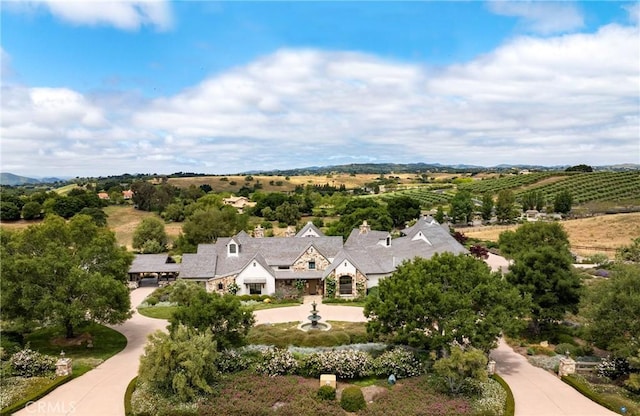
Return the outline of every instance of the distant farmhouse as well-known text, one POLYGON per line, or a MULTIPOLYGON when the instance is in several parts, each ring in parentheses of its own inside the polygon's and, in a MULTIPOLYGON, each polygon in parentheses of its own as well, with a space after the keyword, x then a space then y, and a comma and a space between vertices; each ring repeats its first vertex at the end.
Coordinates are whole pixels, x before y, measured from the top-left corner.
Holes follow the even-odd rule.
MULTIPOLYGON (((326 293, 326 281, 335 278, 337 296, 354 297, 368 289, 378 285, 379 280, 392 274, 402 262, 416 257, 429 258, 436 253, 450 252, 456 254, 469 252, 453 238, 448 231, 430 217, 422 217, 411 227, 404 229, 400 238, 392 238, 389 232, 372 230, 366 221, 357 229, 353 230, 345 244, 340 236, 326 236, 309 221, 297 234, 287 237, 264 237, 264 231, 259 225, 251 236, 243 231, 232 237, 220 238, 213 244, 199 244, 196 254, 183 254, 182 264, 172 264, 169 268, 177 273, 177 278, 198 282, 206 287, 207 291, 225 293, 233 282, 239 287, 238 294, 272 294, 278 291, 286 292, 295 290, 295 280, 305 280, 304 294, 313 295, 326 293)), ((156 255, 153 259, 147 255, 138 255, 130 271, 131 279, 138 279, 142 274, 154 272, 154 264, 157 263, 158 272, 167 272, 166 255, 156 255)))

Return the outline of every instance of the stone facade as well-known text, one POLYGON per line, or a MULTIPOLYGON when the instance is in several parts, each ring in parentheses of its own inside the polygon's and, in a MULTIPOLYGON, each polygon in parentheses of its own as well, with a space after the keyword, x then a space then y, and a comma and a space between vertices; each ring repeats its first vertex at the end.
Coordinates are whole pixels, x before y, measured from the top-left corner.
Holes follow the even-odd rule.
POLYGON ((295 261, 291 267, 292 270, 297 271, 304 271, 309 270, 309 262, 314 260, 315 264, 315 270, 322 271, 326 269, 330 265, 329 260, 320 254, 315 248, 311 246, 295 261))
MULTIPOLYGON (((340 276, 336 276, 335 271, 333 271, 326 277, 328 278, 330 277, 336 280, 336 288, 335 297, 354 297, 363 296, 366 294, 367 284, 367 279, 365 275, 358 270, 356 270, 355 274, 351 273, 341 273, 340 276), (352 287, 351 294, 347 295, 340 295, 340 285, 339 278, 342 276, 350 276, 352 279, 352 287)), ((323 289, 323 293, 327 293, 326 290, 326 283, 327 279, 324 279, 323 289)))
POLYGON ((206 282, 206 288, 207 292, 215 292, 221 294, 221 295, 227 293, 228 286, 232 283, 234 283, 237 275, 232 275, 224 277, 212 279, 206 282), (222 283, 222 289, 219 289, 219 284, 222 283))

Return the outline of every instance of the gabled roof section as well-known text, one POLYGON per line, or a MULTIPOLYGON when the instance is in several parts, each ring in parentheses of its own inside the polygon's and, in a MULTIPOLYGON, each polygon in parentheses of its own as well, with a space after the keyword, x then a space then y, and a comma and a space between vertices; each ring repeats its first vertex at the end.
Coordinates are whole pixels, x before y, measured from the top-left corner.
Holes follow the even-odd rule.
POLYGON ((168 255, 166 254, 140 254, 136 255, 129 269, 129 273, 153 273, 176 272, 180 271, 180 265, 175 263, 169 263, 168 255))
POLYGON ((180 278, 190 279, 209 279, 215 277, 216 273, 217 255, 203 255, 199 246, 197 254, 183 254, 180 272, 180 278))
POLYGON ((325 237, 324 233, 319 229, 310 221, 295 235, 296 238, 305 237, 325 237))
POLYGON ((243 271, 249 267, 254 261, 261 265, 271 276, 275 277, 275 272, 267 263, 263 256, 259 253, 258 253, 250 259, 249 260, 239 271, 239 273, 243 271))
POLYGON ((341 250, 336 256, 333 262, 330 264, 328 268, 324 270, 323 274, 323 278, 327 277, 330 273, 338 267, 342 262, 347 261, 353 265, 357 270, 364 272, 362 268, 360 267, 358 263, 346 250, 341 250))

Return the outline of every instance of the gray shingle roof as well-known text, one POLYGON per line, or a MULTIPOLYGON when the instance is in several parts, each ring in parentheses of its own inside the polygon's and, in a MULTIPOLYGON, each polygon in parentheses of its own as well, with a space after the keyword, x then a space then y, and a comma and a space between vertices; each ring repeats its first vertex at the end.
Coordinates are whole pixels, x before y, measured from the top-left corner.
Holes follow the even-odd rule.
POLYGON ((303 237, 305 237, 305 234, 310 230, 311 230, 321 237, 326 235, 319 229, 310 221, 294 236, 298 238, 303 237))
POLYGON ((129 269, 129 273, 155 273, 159 272, 163 273, 168 272, 178 272, 180 269, 180 264, 174 263, 167 263, 168 258, 168 254, 140 254, 136 255, 129 269))
POLYGON ((370 274, 380 275, 392 273, 401 262, 417 257, 430 258, 436 253, 451 252, 455 254, 468 253, 444 228, 430 217, 423 217, 412 226, 403 230, 404 236, 392 240, 390 245, 386 247, 386 240, 390 233, 383 231, 370 231, 363 233, 356 229, 352 231, 344 246, 341 237, 322 236, 312 238, 302 237, 304 230, 315 226, 307 224, 296 237, 278 238, 253 238, 243 231, 233 237, 220 238, 215 244, 199 244, 197 254, 185 254, 180 269, 180 277, 205 279, 236 274, 243 270, 252 261, 257 261, 278 279, 315 279, 328 275, 335 266, 346 259, 366 275, 370 274), (334 262, 324 271, 273 270, 279 266, 289 266, 293 264, 312 245, 321 255, 334 262), (232 241, 239 245, 237 255, 228 255, 228 244, 232 241))

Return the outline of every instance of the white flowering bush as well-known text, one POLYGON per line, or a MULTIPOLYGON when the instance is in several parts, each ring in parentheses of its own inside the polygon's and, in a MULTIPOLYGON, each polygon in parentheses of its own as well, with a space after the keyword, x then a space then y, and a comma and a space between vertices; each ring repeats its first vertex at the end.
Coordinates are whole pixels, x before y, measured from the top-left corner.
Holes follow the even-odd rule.
POLYGON ((344 379, 351 379, 365 377, 371 374, 373 367, 373 361, 370 354, 362 351, 352 350, 334 350, 320 353, 311 354, 303 358, 300 371, 300 374, 311 377, 316 377, 324 373, 335 374, 337 378, 344 379))
POLYGON ((507 393, 497 381, 489 378, 486 382, 482 382, 478 384, 478 390, 479 394, 472 404, 475 415, 484 415, 501 416, 503 415, 507 396, 507 393))
POLYGON ((298 363, 291 352, 285 349, 274 348, 263 351, 261 362, 256 367, 256 371, 260 374, 271 376, 294 374, 298 368, 298 363))
POLYGON ((9 360, 14 374, 18 376, 31 377, 45 375, 55 372, 56 366, 56 358, 41 354, 28 348, 26 348, 13 354, 9 360))
POLYGON ((392 374, 396 376, 396 378, 404 378, 417 376, 423 373, 424 369, 422 364, 411 351, 401 348, 394 348, 393 350, 384 352, 383 354, 373 360, 373 372, 378 376, 388 376, 392 374))
POLYGON ((251 365, 252 361, 249 357, 236 350, 223 350, 219 355, 216 361, 216 365, 218 369, 221 373, 233 373, 241 371, 247 369, 251 365))
POLYGON ((600 377, 607 378, 613 380, 615 380, 627 374, 629 374, 630 370, 630 366, 628 360, 625 358, 613 358, 609 356, 600 362, 597 367, 597 375, 600 377))

